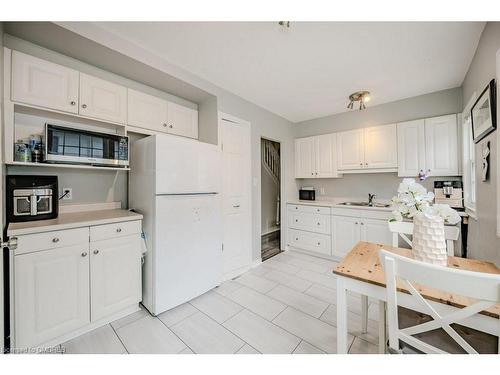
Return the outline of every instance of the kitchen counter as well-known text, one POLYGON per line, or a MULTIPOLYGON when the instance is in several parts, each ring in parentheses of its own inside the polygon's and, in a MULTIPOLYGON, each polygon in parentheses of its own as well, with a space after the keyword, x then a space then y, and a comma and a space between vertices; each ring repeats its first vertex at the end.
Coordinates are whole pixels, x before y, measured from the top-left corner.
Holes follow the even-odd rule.
MULTIPOLYGON (((317 200, 313 201, 305 200, 291 200, 287 201, 287 204, 295 204, 315 206, 329 207, 362 210, 364 210, 390 212, 392 211, 391 207, 384 207, 362 206, 357 206, 343 205, 339 203, 346 202, 360 202, 364 200, 360 199, 353 199, 335 198, 325 200, 317 200)), ((387 201, 377 201, 380 203, 387 203, 387 201)))
POLYGON ((8 236, 24 235, 29 234, 53 231, 69 229, 81 227, 114 223, 138 220, 142 220, 143 215, 123 209, 104 209, 102 210, 65 213, 60 213, 56 219, 34 221, 15 223, 10 223, 7 232, 8 236))

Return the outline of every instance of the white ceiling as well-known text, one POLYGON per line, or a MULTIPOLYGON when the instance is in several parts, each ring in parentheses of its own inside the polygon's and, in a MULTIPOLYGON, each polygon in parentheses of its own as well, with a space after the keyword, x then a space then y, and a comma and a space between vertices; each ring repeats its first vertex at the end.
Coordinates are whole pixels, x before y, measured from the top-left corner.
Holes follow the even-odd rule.
POLYGON ((293 22, 288 30, 272 22, 97 22, 98 25, 215 84, 293 122, 298 122, 346 111, 347 98, 350 93, 360 90, 369 90, 372 94, 371 106, 449 88, 460 86, 472 59, 484 26, 482 22, 356 23, 326 22, 293 22))

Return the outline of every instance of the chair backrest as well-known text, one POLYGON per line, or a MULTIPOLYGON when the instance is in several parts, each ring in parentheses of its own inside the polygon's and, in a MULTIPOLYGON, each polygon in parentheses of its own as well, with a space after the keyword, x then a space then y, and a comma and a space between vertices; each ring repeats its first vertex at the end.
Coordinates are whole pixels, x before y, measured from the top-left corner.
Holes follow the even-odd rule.
MULTIPOLYGON (((399 236, 412 248, 412 243, 408 236, 413 234, 413 222, 402 222, 394 221, 389 223, 389 230, 393 233, 392 244, 394 247, 398 247, 399 243, 399 236)), ((448 256, 454 256, 454 242, 458 239, 460 232, 459 228, 457 226, 453 226, 445 225, 445 236, 447 251, 448 256)))
MULTIPOLYGON (((399 350, 399 339, 426 353, 445 353, 444 351, 418 339, 414 335, 442 328, 452 338, 468 353, 477 353, 450 325, 476 314, 500 302, 500 275, 475 272, 460 270, 422 262, 392 253, 382 249, 379 255, 384 268, 387 296, 387 314, 389 337, 389 346, 395 350, 399 350), (430 286, 434 289, 472 298, 478 302, 445 315, 439 314, 422 296, 413 283, 430 286), (398 314, 397 280, 401 286, 409 291, 411 295, 422 308, 419 310, 431 316, 434 320, 403 329, 399 329, 398 314)), ((500 336, 500 324, 498 333, 500 336)))

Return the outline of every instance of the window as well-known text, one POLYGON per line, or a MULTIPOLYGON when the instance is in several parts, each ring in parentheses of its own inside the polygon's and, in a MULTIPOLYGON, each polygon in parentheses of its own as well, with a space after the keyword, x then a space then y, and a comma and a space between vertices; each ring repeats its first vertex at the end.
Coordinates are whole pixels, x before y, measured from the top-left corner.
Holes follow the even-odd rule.
POLYGON ((472 125, 470 113, 470 109, 475 100, 476 94, 471 98, 462 115, 463 153, 463 174, 464 196, 464 205, 468 214, 475 218, 476 216, 476 172, 475 149, 475 145, 473 141, 472 130, 472 125))

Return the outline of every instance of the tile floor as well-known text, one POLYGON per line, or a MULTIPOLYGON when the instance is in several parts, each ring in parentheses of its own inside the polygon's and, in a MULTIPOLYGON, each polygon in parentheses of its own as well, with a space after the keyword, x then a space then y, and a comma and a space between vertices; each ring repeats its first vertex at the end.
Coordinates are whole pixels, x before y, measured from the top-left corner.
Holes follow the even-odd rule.
MULTIPOLYGON (((187 353, 232 353, 245 354, 268 353, 284 353, 305 354, 336 353, 336 280, 331 271, 335 262, 295 252, 287 252, 279 254, 235 279, 231 280, 193 300, 155 317, 151 316, 145 309, 62 344, 66 353, 187 353)), ((376 303, 370 303, 368 333, 360 333, 360 296, 353 295, 348 299, 349 309, 348 321, 350 334, 350 353, 377 353, 378 328, 376 303)))

